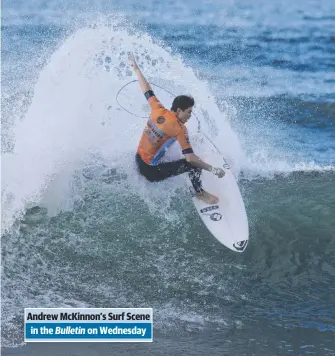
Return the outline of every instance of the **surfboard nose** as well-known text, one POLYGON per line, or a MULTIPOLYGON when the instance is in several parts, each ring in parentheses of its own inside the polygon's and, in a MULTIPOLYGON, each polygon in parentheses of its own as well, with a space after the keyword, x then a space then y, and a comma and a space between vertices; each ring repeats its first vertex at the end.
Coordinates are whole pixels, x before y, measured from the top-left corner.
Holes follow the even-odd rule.
POLYGON ((246 249, 248 242, 248 240, 243 240, 241 241, 235 242, 233 245, 233 246, 238 252, 242 252, 246 249))

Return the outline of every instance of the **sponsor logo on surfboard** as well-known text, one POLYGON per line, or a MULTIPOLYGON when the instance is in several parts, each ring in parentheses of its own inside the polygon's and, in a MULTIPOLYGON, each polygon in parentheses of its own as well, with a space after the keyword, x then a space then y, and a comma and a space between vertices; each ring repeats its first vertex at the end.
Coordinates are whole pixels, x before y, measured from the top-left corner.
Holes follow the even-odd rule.
POLYGON ((220 213, 215 212, 213 213, 203 213, 203 215, 208 215, 212 221, 220 221, 222 218, 222 214, 220 213))
POLYGON ((209 206, 200 210, 201 213, 205 213, 213 210, 219 209, 219 206, 217 205, 211 205, 213 206, 209 206))
POLYGON ((234 243, 233 246, 237 249, 235 250, 242 251, 246 248, 248 241, 246 240, 242 241, 239 241, 234 243))
POLYGON ((211 220, 216 221, 220 221, 222 219, 222 215, 219 213, 212 213, 210 216, 211 220))

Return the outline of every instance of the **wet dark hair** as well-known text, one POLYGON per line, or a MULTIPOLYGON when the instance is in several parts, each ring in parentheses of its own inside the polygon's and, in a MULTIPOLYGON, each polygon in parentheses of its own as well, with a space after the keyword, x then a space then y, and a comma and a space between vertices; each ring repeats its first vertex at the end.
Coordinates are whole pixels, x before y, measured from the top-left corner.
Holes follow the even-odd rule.
POLYGON ((193 107, 194 105, 194 98, 190 96, 185 95, 182 95, 178 96, 174 99, 172 104, 171 111, 172 111, 176 112, 178 108, 184 111, 185 110, 190 107, 193 107))

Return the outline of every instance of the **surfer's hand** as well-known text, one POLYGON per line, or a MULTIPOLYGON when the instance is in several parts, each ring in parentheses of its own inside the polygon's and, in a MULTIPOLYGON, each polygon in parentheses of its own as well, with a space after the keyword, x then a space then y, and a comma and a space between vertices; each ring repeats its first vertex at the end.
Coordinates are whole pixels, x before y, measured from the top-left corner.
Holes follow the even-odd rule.
POLYGON ((211 172, 220 178, 222 178, 225 174, 224 170, 220 168, 218 168, 212 167, 211 170, 211 172))
POLYGON ((130 62, 130 64, 134 70, 135 71, 140 68, 138 66, 137 64, 134 56, 133 53, 129 52, 128 54, 128 58, 130 62))

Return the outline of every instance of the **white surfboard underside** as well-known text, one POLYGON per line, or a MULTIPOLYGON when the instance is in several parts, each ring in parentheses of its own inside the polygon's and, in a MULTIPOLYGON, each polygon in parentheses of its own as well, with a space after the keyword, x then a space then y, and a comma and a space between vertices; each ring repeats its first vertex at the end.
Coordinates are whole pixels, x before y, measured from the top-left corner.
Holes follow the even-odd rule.
MULTIPOLYGON (((240 191, 234 176, 229 167, 220 155, 211 153, 210 157, 202 157, 202 159, 216 167, 223 168, 226 174, 223 178, 219 178, 213 174, 207 171, 202 170, 202 180, 204 189, 219 198, 219 202, 213 205, 205 203, 193 196, 192 199, 198 213, 203 222, 214 237, 221 243, 230 249, 236 252, 243 252, 247 247, 249 236, 249 232, 248 221, 244 204, 240 191)), ((186 178, 191 192, 194 192, 192 185, 188 177, 186 178)))

